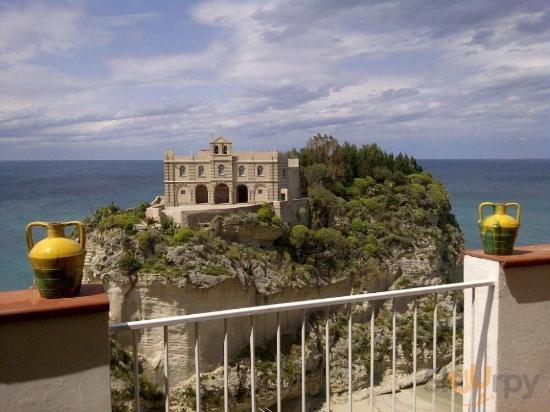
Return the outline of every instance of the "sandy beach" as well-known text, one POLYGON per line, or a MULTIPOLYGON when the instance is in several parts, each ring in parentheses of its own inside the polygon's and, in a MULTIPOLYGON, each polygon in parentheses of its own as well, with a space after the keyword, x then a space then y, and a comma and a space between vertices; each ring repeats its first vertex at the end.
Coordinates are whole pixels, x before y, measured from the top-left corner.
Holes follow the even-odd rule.
MULTIPOLYGON (((416 396, 416 406, 418 412, 432 411, 432 391, 425 385, 417 387, 416 396)), ((404 389, 396 394, 396 411, 410 411, 413 404, 413 393, 412 389, 404 389)), ((451 392, 446 389, 441 389, 436 392, 436 411, 451 411, 451 392)), ((392 411, 392 393, 389 394, 375 395, 375 400, 374 411, 381 412, 392 411)), ((361 411, 369 411, 369 397, 362 399, 354 400, 353 405, 354 410, 361 411)), ((331 411, 338 412, 348 412, 348 403, 332 403, 331 407, 331 411)), ((462 399, 461 395, 456 394, 454 411, 458 412, 462 410, 462 399)))
MULTIPOLYGON (((418 385, 416 392, 416 408, 417 412, 432 412, 432 396, 431 387, 426 385, 418 385)), ((409 388, 396 393, 396 411, 400 412, 405 411, 411 411, 413 403, 413 389, 409 388)), ((451 411, 451 392, 447 389, 438 389, 436 393, 436 411, 451 411)), ((374 411, 379 412, 388 412, 392 411, 392 393, 375 395, 374 411)), ((368 391, 363 390, 354 395, 353 410, 358 411, 370 411, 370 404, 368 395, 368 391)), ((331 412, 347 412, 349 411, 346 397, 340 397, 331 401, 331 412)), ((283 410, 288 411, 301 411, 300 399, 284 402, 283 410)), ((327 411, 326 404, 312 399, 308 404, 308 410, 315 411, 327 411)), ((455 400, 454 412, 462 411, 462 396, 456 393, 455 400)))

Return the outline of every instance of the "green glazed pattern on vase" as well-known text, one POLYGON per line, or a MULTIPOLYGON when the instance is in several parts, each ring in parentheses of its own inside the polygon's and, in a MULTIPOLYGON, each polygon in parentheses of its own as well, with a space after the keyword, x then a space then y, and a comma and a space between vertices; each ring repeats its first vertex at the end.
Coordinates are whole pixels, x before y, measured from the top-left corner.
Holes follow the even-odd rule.
POLYGON ((63 297, 69 297, 77 295, 79 293, 82 279, 82 268, 74 268, 73 270, 61 269, 46 270, 34 269, 34 272, 36 285, 43 297, 49 299, 63 297))
POLYGON ((481 231, 481 235, 484 252, 491 255, 509 255, 513 254, 514 245, 517 235, 518 229, 510 229, 502 228, 499 226, 495 226, 481 231))

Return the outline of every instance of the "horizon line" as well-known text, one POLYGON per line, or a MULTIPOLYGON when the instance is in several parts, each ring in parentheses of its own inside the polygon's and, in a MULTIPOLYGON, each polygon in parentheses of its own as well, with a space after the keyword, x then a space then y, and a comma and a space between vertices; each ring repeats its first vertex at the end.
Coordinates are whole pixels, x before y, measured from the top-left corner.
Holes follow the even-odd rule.
MULTIPOLYGON (((4 160, 0 159, 0 162, 64 162, 87 161, 111 161, 115 162, 124 161, 163 161, 163 159, 24 159, 4 160)), ((454 161, 473 161, 496 160, 510 161, 515 160, 550 160, 550 157, 532 158, 421 158, 413 156, 417 161, 431 161, 435 160, 454 161)))

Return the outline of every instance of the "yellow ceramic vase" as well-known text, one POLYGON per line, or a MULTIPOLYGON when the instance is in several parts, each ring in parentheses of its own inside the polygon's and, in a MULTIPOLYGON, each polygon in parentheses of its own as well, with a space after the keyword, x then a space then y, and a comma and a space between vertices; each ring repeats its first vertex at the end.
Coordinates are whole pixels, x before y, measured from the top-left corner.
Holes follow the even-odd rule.
POLYGON ((79 293, 82 279, 84 261, 86 252, 85 247, 86 233, 84 223, 77 221, 59 223, 34 222, 27 225, 26 232, 27 245, 29 250, 28 257, 35 275, 35 283, 42 297, 47 298, 73 297, 79 293), (41 226, 47 228, 47 237, 34 245, 32 230, 34 226, 41 226), (73 225, 79 227, 80 243, 65 237, 65 227, 73 225))
POLYGON ((517 203, 500 203, 484 202, 479 205, 479 219, 480 233, 484 251, 485 253, 493 255, 512 255, 514 246, 520 224, 521 218, 521 206, 517 203), (483 212, 486 206, 492 207, 493 214, 485 218, 483 212), (509 208, 516 208, 516 216, 513 217, 506 213, 509 208))

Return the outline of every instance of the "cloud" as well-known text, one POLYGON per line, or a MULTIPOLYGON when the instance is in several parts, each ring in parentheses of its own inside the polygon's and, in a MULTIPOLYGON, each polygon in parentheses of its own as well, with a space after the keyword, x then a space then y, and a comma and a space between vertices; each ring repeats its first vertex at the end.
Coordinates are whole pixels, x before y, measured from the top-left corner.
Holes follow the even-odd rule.
POLYGON ((103 43, 109 40, 105 32, 86 25, 79 24, 83 19, 82 9, 57 6, 48 7, 43 4, 33 4, 26 7, 16 7, 0 9, 0 63, 12 63, 31 59, 42 53, 47 54, 60 54, 87 45, 95 43, 103 43))
POLYGON ((9 146, 0 156, 61 144, 65 147, 118 147, 119 155, 156 158, 164 146, 173 146, 178 150, 198 149, 211 133, 226 133, 244 147, 297 146, 314 132, 326 132, 356 142, 429 138, 444 141, 463 135, 492 139, 504 136, 539 137, 547 134, 550 93, 550 9, 544 2, 525 0, 435 2, 426 0, 356 1, 280 1, 260 2, 208 1, 189 6, 179 15, 167 7, 134 9, 128 6, 124 13, 93 9, 78 3, 13 5, 0 8, 0 141, 9 146), (136 30, 149 47, 141 46, 135 36, 136 30))

